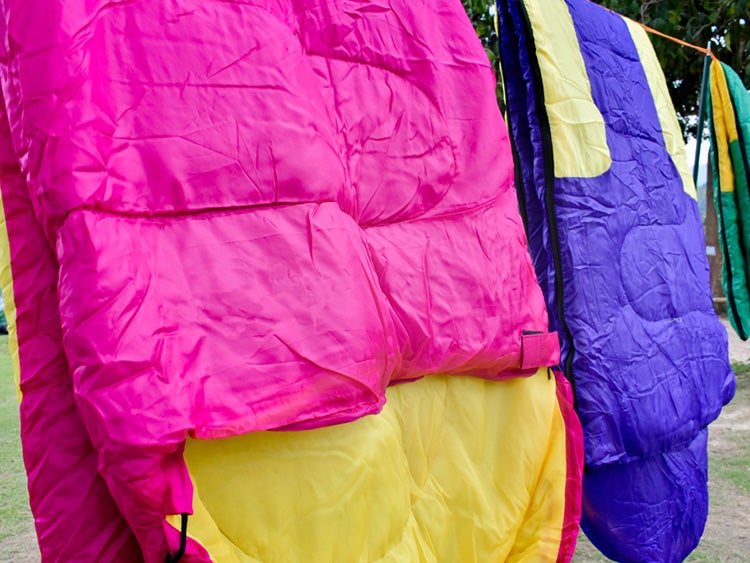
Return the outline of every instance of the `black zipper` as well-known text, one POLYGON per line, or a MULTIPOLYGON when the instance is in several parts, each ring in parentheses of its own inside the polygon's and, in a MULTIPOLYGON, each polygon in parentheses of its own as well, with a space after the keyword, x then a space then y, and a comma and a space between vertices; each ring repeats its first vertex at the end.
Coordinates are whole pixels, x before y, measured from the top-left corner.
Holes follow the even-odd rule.
MULTIPOLYGON (((506 124, 511 145, 512 156, 514 165, 514 183, 517 195, 519 209, 527 239, 527 246, 529 239, 528 217, 527 210, 526 193, 520 161, 520 157, 518 152, 513 131, 507 82, 505 78, 503 59, 503 47, 501 37, 504 32, 503 27, 503 20, 511 20, 511 16, 505 4, 501 7, 498 1, 497 9, 502 10, 502 14, 498 18, 498 32, 497 37, 498 51, 500 58, 500 64, 504 98, 506 110, 506 124)), ((511 21, 510 31, 505 33, 512 33, 512 23, 511 21)))
POLYGON ((543 82, 534 44, 532 28, 526 7, 523 2, 519 2, 526 29, 526 46, 534 84, 535 98, 535 108, 539 124, 542 141, 542 153, 544 165, 544 187, 545 205, 554 266, 555 302, 558 316, 564 337, 568 344, 568 352, 563 370, 565 376, 570 383, 573 391, 574 406, 577 410, 577 397, 575 379, 573 372, 573 363, 575 348, 571 331, 565 319, 562 264, 558 226, 556 216, 554 212, 555 203, 554 192, 554 155, 549 120, 544 99, 543 82))
POLYGON ((182 513, 181 516, 180 539, 180 544, 178 550, 174 555, 168 552, 167 553, 165 559, 165 563, 179 563, 186 552, 187 542, 187 537, 188 513, 182 513))
MULTIPOLYGON (((519 211, 521 216, 527 240, 527 245, 529 245, 530 236, 528 222, 528 217, 526 205, 526 194, 521 170, 520 159, 514 139, 510 117, 507 121, 507 127, 511 146, 515 175, 515 187, 517 195, 519 211)), ((506 97, 506 106, 507 104, 507 95, 506 97)))

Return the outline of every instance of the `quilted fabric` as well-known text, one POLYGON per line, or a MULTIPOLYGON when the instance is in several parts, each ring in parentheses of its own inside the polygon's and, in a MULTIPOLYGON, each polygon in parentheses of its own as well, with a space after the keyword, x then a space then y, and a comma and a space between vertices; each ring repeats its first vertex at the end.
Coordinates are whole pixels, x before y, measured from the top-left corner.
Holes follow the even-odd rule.
MULTIPOLYGON (((294 0, 274 1, 149 1, 3 0, 0 69, 4 107, 2 196, 9 240, 3 290, 17 311, 13 331, 21 396, 22 435, 34 514, 44 560, 163 561, 166 554, 179 551, 184 537, 164 517, 195 512, 197 503, 184 455, 185 439, 221 439, 269 429, 308 429, 353 421, 383 409, 387 385, 438 374, 470 376, 495 381, 529 376, 559 363, 559 340, 551 331, 519 217, 508 136, 496 105, 491 68, 459 1, 443 1, 420 7, 408 2, 294 0)), ((545 523, 559 531, 560 558, 569 558, 578 516, 575 502, 545 523)), ((576 496, 574 462, 555 466, 558 498, 576 496)), ((190 539, 184 560, 206 561, 206 550, 190 539)), ((467 425, 450 430, 463 437, 477 431, 467 425)))
MULTIPOLYGON (((340 426, 290 433, 253 433, 221 440, 187 440, 185 455, 195 489, 194 515, 189 518, 188 531, 215 563, 338 561, 416 562, 421 561, 571 561, 578 531, 582 445, 567 383, 559 373, 556 379, 543 370, 534 376, 499 382, 478 379, 435 376, 387 389, 388 402, 380 414, 340 426)), ((179 518, 169 519, 178 528, 179 518)))
POLYGON ((0 276, 8 321, 9 339, 15 374, 23 393, 20 410, 24 462, 28 476, 28 489, 43 561, 95 561, 136 562, 142 559, 140 547, 98 471, 98 458, 76 403, 71 375, 62 342, 57 289, 58 265, 51 247, 36 220, 32 202, 11 141, 7 116, 4 110, 0 116, 0 185, 2 212, 0 216, 0 254, 2 261, 0 276))
POLYGON ((750 194, 748 154, 750 150, 750 95, 736 72, 719 61, 713 61, 710 68, 710 102, 708 106, 709 122, 711 126, 711 147, 710 154, 715 205, 717 212, 722 254, 722 285, 728 300, 729 319, 737 334, 745 341, 750 335, 750 294, 748 290, 748 267, 747 252, 750 247, 750 194))
POLYGON ((562 335, 564 370, 575 386, 578 412, 583 426, 588 471, 584 478, 584 530, 606 554, 620 560, 679 561, 697 544, 705 522, 707 505, 705 440, 698 439, 734 393, 734 378, 728 362, 727 337, 713 310, 701 223, 676 119, 656 57, 643 30, 620 16, 584 0, 499 2, 503 70, 506 81, 511 130, 518 155, 518 184, 534 262, 551 312, 551 323, 562 335), (672 481, 655 477, 674 473, 672 481), (634 487, 640 475, 645 481, 634 487))

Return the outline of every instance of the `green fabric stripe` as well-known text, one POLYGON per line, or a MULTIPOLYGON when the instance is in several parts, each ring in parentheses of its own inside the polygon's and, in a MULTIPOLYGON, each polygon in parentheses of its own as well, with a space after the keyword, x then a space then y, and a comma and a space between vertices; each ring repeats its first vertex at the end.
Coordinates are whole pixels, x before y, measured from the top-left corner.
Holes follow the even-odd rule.
MULTIPOLYGON (((714 119, 725 119, 724 115, 714 115, 710 102, 708 106, 709 122, 711 126, 711 140, 710 161, 713 173, 712 180, 714 191, 714 200, 718 218, 720 244, 723 256, 722 285, 728 300, 729 316, 731 324, 740 337, 745 340, 750 336, 750 294, 748 290, 749 266, 746 259, 747 251, 750 247, 750 194, 748 190, 748 178, 743 165, 738 166, 742 160, 742 145, 737 141, 730 144, 730 150, 736 183, 734 192, 721 192, 719 188, 719 170, 717 161, 714 119), (738 197, 738 190, 742 190, 743 194, 738 197), (743 230, 742 223, 746 226, 743 230)), ((744 117, 750 118, 750 111, 744 111, 744 117)), ((733 86, 729 85, 731 95, 733 86)), ((725 67, 725 73, 730 74, 725 67)))

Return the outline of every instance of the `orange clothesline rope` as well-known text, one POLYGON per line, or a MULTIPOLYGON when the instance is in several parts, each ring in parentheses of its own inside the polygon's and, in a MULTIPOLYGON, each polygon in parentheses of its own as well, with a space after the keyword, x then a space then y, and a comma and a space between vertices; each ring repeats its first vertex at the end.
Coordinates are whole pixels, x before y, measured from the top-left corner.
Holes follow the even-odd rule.
POLYGON ((644 24, 636 21, 635 23, 639 25, 648 32, 662 37, 672 41, 686 47, 688 47, 703 53, 709 56, 714 60, 718 60, 717 58, 709 48, 704 48, 687 42, 659 31, 644 24))
MULTIPOLYGON (((696 50, 709 56, 714 60, 718 60, 711 50, 711 49, 698 46, 664 33, 655 29, 635 20, 630 20, 640 26, 646 31, 672 41, 683 46, 696 50)), ((625 17, 613 10, 605 7, 610 12, 625 17)))

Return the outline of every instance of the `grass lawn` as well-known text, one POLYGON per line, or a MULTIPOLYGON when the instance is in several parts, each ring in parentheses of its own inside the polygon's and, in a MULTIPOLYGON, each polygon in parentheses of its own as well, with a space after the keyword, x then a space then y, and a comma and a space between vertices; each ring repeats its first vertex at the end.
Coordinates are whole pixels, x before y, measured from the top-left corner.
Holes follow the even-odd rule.
MULTIPOLYGON (((712 467, 717 478, 731 482, 742 494, 750 496, 750 427, 750 376, 750 364, 733 364, 733 368, 737 377, 737 393, 733 402, 728 408, 746 407, 741 411, 744 415, 732 429, 732 440, 733 444, 732 455, 716 455, 712 461, 712 467)), ((750 552, 747 558, 750 559, 750 552)))
POLYGON ((32 517, 29 509, 25 470, 23 464, 19 433, 19 419, 18 404, 11 360, 8 350, 8 335, 0 336, 0 561, 19 561, 27 558, 28 544, 29 539, 35 541, 32 517))

